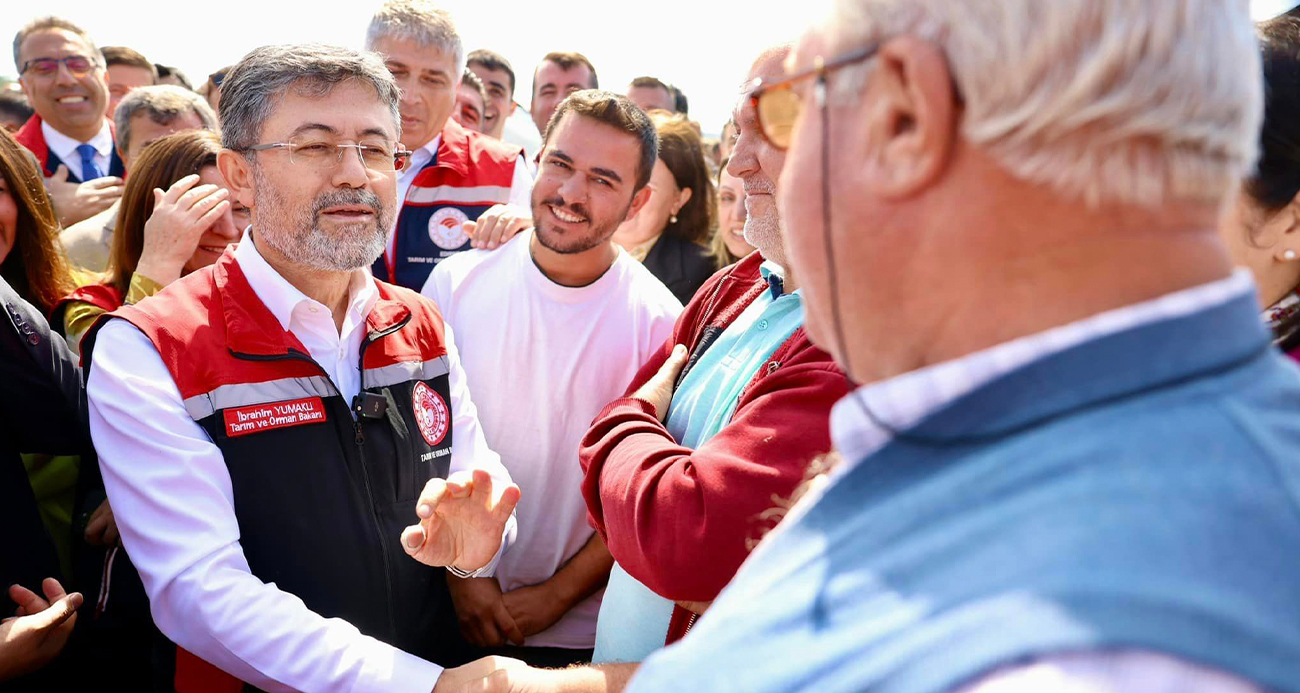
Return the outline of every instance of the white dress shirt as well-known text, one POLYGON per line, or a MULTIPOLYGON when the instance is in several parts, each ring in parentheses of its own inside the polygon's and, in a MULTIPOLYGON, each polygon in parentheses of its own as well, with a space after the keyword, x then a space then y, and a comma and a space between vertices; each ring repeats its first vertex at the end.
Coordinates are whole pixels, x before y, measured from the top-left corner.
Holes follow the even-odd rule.
MULTIPOLYGON (((47 146, 55 155, 65 163, 71 173, 84 182, 86 178, 82 166, 81 154, 76 150, 82 143, 56 130, 47 121, 42 121, 41 125, 47 146)), ((92 145, 95 149, 94 161, 104 175, 109 175, 112 151, 114 146, 111 128, 107 120, 105 120, 98 134, 86 143, 92 145)))
MULTIPOLYGON (((1231 277, 1097 315, 952 360, 858 388, 835 405, 831 417, 831 437, 842 460, 823 482, 790 512, 801 515, 835 481, 890 442, 891 434, 876 422, 884 422, 891 430, 904 430, 975 390, 1029 364, 1089 341, 1162 320, 1180 317, 1221 305, 1250 293, 1254 285, 1248 270, 1237 270, 1231 277)), ((1154 691, 1177 691, 1181 693, 1262 693, 1258 688, 1233 676, 1158 653, 1139 650, 1120 650, 1051 655, 1002 669, 960 689, 960 693, 1024 693, 1043 691, 1058 693, 1148 693, 1154 691)))
MULTIPOLYGON (((406 199, 410 187, 418 172, 434 158, 441 141, 440 133, 433 140, 413 152, 408 164, 399 174, 397 196, 399 212, 406 199)), ((530 214, 533 176, 522 154, 517 160, 514 169, 508 204, 518 208, 526 214, 530 214)), ((399 218, 394 218, 394 229, 390 231, 386 253, 390 259, 395 251, 396 227, 399 218)))
MULTIPOLYGON (((252 575, 240 544, 230 475, 221 452, 186 411, 176 385, 152 343, 135 326, 117 319, 101 328, 87 385, 91 434, 99 454, 105 485, 125 546, 145 585, 156 624, 166 636, 193 654, 264 690, 351 693, 402 691, 429 693, 443 669, 364 634, 342 619, 322 617, 308 609, 300 599, 252 575)), ((329 309, 292 286, 263 259, 247 232, 234 254, 251 287, 284 328, 296 336, 349 402, 360 390, 359 353, 365 318, 379 296, 373 279, 365 268, 353 274, 342 332, 336 329, 329 309)), ((487 448, 466 383, 449 325, 446 334, 453 430, 451 472, 481 466, 504 484, 510 480, 497 455, 487 448)), ((510 518, 502 548, 514 539, 514 518, 510 518)), ((479 573, 489 575, 501 552, 479 573)))

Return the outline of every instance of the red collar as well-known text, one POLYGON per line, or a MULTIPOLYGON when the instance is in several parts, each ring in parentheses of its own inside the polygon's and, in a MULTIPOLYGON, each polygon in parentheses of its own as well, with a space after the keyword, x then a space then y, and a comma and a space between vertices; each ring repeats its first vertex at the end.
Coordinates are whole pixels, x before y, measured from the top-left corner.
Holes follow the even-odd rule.
MULTIPOLYGON (((42 127, 43 122, 39 114, 33 114, 14 136, 15 140, 31 151, 37 158, 46 177, 51 176, 55 173, 48 168, 50 153, 42 127)), ((115 125, 109 120, 110 132, 116 145, 115 125)), ((115 152, 111 152, 110 157, 115 156, 115 152)))

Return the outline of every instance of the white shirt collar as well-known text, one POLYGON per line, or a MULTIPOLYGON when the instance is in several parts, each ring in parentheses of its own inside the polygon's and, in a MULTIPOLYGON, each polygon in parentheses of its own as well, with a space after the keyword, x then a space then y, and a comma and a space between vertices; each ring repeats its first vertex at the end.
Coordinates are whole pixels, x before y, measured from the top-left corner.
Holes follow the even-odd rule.
POLYGON ((433 160, 436 155, 437 150, 441 142, 441 132, 428 143, 414 151, 410 161, 410 165, 403 170, 403 177, 412 176, 426 165, 433 160))
MULTIPOLYGON (((46 121, 42 120, 41 125, 43 134, 47 145, 58 157, 66 162, 75 163, 79 168, 81 160, 76 148, 82 143, 56 130, 46 121)), ((92 145, 99 156, 107 157, 111 156, 113 145, 112 131, 107 120, 104 120, 100 131, 90 140, 86 143, 92 145)))
MULTIPOLYGON (((262 256, 251 238, 251 225, 245 232, 235 251, 235 258, 254 292, 286 331, 292 331, 291 325, 295 312, 301 309, 331 315, 329 308, 307 296, 281 276, 262 256)), ((343 332, 348 334, 354 326, 362 324, 379 297, 374 279, 367 268, 359 268, 352 273, 349 288, 349 304, 343 332)))
POLYGON ((883 422, 892 430, 905 430, 962 397, 999 378, 1034 362, 1084 343, 1162 320, 1181 317, 1229 302, 1252 292, 1255 284, 1248 270, 1238 269, 1231 277, 1165 295, 1152 300, 1101 313, 1075 322, 1030 335, 949 361, 933 365, 880 382, 862 386, 838 402, 831 412, 831 434, 842 461, 831 475, 837 479, 890 441, 891 434, 876 422, 883 422), (871 416, 863 409, 863 403, 870 410, 871 416))

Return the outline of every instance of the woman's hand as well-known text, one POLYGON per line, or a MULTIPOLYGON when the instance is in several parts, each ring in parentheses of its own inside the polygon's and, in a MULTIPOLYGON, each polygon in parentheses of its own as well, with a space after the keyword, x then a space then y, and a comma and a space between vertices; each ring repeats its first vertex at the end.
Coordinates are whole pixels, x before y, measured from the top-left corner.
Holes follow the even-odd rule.
POLYGON ((230 209, 229 191, 216 185, 202 185, 195 187, 200 178, 196 173, 177 180, 165 193, 159 188, 153 189, 154 209, 144 228, 143 250, 136 271, 165 286, 178 279, 184 266, 195 252, 202 234, 230 209))

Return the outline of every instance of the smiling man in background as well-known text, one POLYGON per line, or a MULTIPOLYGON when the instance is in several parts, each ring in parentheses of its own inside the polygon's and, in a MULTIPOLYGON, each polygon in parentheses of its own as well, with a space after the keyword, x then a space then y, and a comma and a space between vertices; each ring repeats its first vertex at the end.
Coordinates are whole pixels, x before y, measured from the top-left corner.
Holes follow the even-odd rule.
POLYGON ((67 20, 56 17, 45 17, 33 21, 18 32, 14 40, 14 58, 23 90, 35 113, 14 137, 35 154, 43 169, 52 202, 64 227, 107 209, 121 196, 125 167, 115 148, 111 123, 105 116, 109 95, 105 62, 99 50, 83 29, 67 20))
MULTIPOLYGON (((375 277, 419 291, 437 263, 472 246, 466 223, 476 220, 495 205, 509 205, 526 218, 532 181, 523 157, 523 150, 465 128, 451 118, 466 65, 464 47, 451 16, 426 0, 389 0, 373 17, 366 36, 366 48, 381 54, 401 91, 402 143, 413 152, 409 167, 399 173, 397 195, 401 207, 383 256, 373 264, 375 277)), ((514 233, 527 225, 520 221, 510 228, 514 233)))

